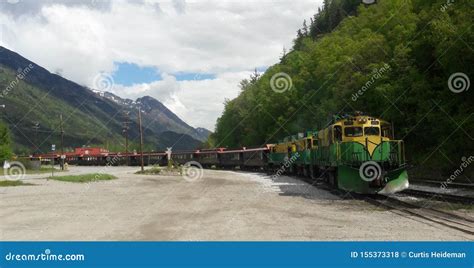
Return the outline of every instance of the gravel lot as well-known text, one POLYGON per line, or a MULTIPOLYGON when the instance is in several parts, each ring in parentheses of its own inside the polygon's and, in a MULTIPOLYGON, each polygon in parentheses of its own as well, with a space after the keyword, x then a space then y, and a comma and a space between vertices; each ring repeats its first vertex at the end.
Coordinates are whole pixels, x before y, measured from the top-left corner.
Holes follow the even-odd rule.
POLYGON ((360 200, 345 200, 295 179, 283 176, 274 181, 262 174, 225 171, 204 170, 202 178, 191 183, 178 176, 135 175, 136 167, 72 167, 66 175, 100 172, 116 175, 118 180, 81 184, 46 180, 47 174, 26 176, 25 180, 35 186, 4 187, 0 189, 0 240, 177 240, 181 241, 224 240, 473 240, 469 235, 438 225, 400 216, 392 212, 381 209, 360 200))

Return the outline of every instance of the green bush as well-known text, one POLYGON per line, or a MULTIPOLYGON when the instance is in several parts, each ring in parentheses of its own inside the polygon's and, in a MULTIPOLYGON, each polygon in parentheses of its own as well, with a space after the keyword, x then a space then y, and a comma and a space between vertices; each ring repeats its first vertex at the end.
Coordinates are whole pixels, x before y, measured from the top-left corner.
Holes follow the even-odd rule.
POLYGON ((0 122, 0 160, 3 167, 3 162, 6 160, 10 160, 12 156, 11 139, 9 130, 4 123, 0 122))

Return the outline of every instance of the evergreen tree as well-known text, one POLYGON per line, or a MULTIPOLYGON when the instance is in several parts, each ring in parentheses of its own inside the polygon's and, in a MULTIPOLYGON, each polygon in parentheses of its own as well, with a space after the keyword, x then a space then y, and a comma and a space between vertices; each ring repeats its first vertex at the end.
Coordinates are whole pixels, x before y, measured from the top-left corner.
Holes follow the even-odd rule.
POLYGON ((308 36, 309 32, 306 20, 306 18, 303 23, 302 34, 304 37, 308 36))
POLYGON ((9 160, 12 156, 11 139, 8 127, 3 123, 0 122, 0 163, 2 163, 6 160, 9 160))

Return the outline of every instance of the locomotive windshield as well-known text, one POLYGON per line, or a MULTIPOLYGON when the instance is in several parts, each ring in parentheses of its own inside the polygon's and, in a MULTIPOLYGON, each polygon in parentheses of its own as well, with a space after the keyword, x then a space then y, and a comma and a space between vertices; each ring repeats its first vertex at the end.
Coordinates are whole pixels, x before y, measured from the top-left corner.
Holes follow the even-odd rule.
POLYGON ((380 132, 379 133, 379 128, 377 127, 365 127, 364 130, 365 135, 368 136, 379 136, 380 132))
POLYGON ((363 132, 362 127, 348 127, 344 128, 344 135, 347 137, 359 137, 363 135, 363 132))

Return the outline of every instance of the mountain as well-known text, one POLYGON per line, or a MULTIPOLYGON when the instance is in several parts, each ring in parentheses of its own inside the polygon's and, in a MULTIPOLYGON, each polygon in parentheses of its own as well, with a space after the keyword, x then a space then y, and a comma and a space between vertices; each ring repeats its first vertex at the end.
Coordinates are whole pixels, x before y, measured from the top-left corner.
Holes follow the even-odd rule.
POLYGON ((157 132, 159 132, 164 129, 178 133, 184 133, 191 136, 196 139, 203 141, 208 137, 201 137, 197 130, 187 124, 176 115, 167 108, 167 107, 157 100, 149 96, 145 96, 136 100, 137 104, 138 102, 146 115, 144 118, 144 124, 151 126, 149 127, 157 132))
POLYGON ((197 127, 199 128, 195 128, 196 134, 199 138, 197 139, 204 141, 206 141, 212 133, 211 131, 205 128, 197 127))
POLYGON ((195 129, 188 125, 157 100, 150 97, 144 97, 135 101, 121 98, 111 93, 99 91, 87 88, 50 72, 16 53, 0 46, 0 104, 5 104, 5 109, 0 110, 2 119, 9 127, 12 133, 15 144, 14 150, 18 153, 27 153, 33 150, 45 152, 50 150, 51 144, 56 144, 59 149, 61 126, 60 114, 63 118, 62 123, 64 134, 64 148, 71 148, 85 146, 103 146, 115 151, 123 151, 125 142, 123 131, 126 125, 131 150, 138 147, 139 136, 138 125, 138 105, 141 105, 143 121, 145 149, 150 150, 161 150, 172 145, 174 149, 193 149, 199 146, 204 136, 201 130, 195 129))
POLYGON ((186 123, 159 101, 153 97, 145 96, 134 101, 130 99, 123 99, 112 93, 95 90, 91 90, 100 96, 108 99, 120 105, 124 106, 124 110, 135 117, 135 115, 139 105, 143 113, 143 124, 158 133, 169 131, 188 135, 202 142, 205 141, 212 132, 203 128, 194 128, 186 123))

